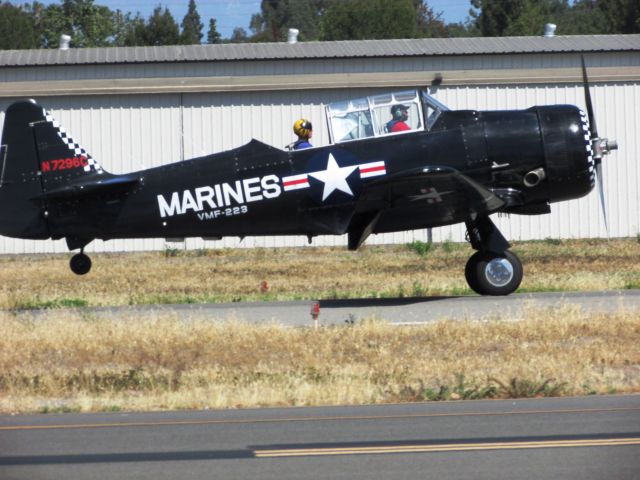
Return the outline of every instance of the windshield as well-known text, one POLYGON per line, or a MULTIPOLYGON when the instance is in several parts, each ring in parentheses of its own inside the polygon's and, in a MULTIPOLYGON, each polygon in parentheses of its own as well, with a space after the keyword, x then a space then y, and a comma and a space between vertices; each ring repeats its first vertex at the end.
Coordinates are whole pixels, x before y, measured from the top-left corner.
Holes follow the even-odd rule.
POLYGON ((326 106, 330 138, 332 143, 338 143, 366 138, 409 133, 425 129, 425 123, 427 130, 432 126, 440 112, 449 109, 424 92, 413 90, 390 93, 333 103, 326 106))
POLYGON ((449 108, 424 91, 421 91, 424 113, 426 120, 426 129, 430 130, 441 113, 443 111, 448 111, 449 108))

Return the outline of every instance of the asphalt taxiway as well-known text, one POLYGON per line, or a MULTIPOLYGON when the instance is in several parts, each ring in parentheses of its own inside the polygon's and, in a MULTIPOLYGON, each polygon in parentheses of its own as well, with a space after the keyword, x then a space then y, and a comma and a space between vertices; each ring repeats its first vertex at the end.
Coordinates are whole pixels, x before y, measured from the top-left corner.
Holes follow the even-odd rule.
MULTIPOLYGON (((367 318, 377 318, 400 324, 422 323, 444 318, 460 320, 469 319, 501 319, 516 320, 528 314, 546 309, 564 308, 577 309, 592 313, 625 311, 640 312, 640 290, 622 290, 618 291, 578 292, 524 293, 500 297, 480 296, 451 296, 371 299, 318 300, 319 310, 318 322, 323 325, 334 325, 357 321, 367 318)), ((282 301, 278 302, 247 302, 211 304, 150 305, 72 309, 66 311, 80 311, 84 314, 99 317, 115 317, 134 318, 172 314, 184 318, 205 318, 215 320, 236 320, 250 322, 275 322, 293 326, 305 326, 312 325, 311 311, 316 301, 282 301)), ((64 312, 65 308, 53 310, 26 310, 18 314, 35 318, 55 312, 64 312)))
POLYGON ((548 478, 592 480, 606 478, 620 480, 637 479, 640 471, 640 395, 548 399, 471 401, 351 407, 231 410, 151 413, 0 416, 0 478, 5 480, 30 479, 171 479, 231 478, 236 479, 410 479, 421 478, 526 480, 548 478))

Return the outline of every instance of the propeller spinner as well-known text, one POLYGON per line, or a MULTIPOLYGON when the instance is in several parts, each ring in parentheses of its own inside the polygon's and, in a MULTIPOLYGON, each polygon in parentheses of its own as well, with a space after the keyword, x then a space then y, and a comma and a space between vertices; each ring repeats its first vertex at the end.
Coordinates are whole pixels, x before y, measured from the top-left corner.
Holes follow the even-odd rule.
POLYGON ((606 230, 608 236, 608 225, 603 183, 602 160, 603 156, 608 154, 613 150, 618 150, 618 143, 614 140, 609 140, 605 138, 599 138, 590 92, 584 57, 583 55, 581 58, 585 100, 589 122, 590 136, 590 140, 592 148, 599 194, 601 208, 603 215, 606 230))

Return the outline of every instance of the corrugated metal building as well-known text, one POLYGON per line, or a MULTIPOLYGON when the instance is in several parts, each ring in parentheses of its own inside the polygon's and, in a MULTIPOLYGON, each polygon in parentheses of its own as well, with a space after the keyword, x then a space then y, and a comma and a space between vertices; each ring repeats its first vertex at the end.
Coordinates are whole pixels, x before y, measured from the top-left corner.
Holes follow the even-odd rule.
MULTIPOLYGON (((334 101, 429 84, 436 74, 441 74, 444 81, 434 96, 452 109, 519 109, 541 104, 571 103, 585 109, 580 67, 580 54, 586 57, 599 133, 619 141, 620 149, 604 160, 605 188, 609 217, 609 234, 613 237, 636 236, 640 231, 640 35, 475 38, 255 44, 14 51, 0 51, 0 123, 9 104, 19 98, 31 97, 46 107, 107 170, 118 174, 237 147, 253 138, 282 148, 294 139, 290 128, 295 119, 304 115, 315 124, 314 144, 328 144, 323 105, 334 101)), ((552 206, 551 216, 497 218, 497 224, 511 240, 606 236, 595 191, 585 198, 552 206)), ((0 253, 20 253, 66 251, 66 243, 25 241, 0 237, 0 253)), ((93 242, 86 250, 101 251, 165 248, 164 239, 93 242)), ((245 238, 243 246, 285 246, 306 244, 306 237, 245 238)), ((369 237, 368 243, 398 243, 427 238, 425 230, 369 237)), ((463 225, 434 229, 433 240, 464 240, 463 225)), ((187 240, 186 247, 226 247, 239 245, 239 239, 230 238, 219 241, 187 240)), ((345 238, 318 237, 313 244, 346 244, 345 238)))

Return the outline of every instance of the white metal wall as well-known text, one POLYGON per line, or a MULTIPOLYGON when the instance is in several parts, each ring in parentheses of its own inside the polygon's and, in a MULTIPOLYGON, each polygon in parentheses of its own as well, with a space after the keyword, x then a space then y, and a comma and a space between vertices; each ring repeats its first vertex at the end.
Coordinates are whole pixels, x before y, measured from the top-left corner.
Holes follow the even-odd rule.
MULTIPOLYGON (((73 97, 43 97, 36 100, 52 112, 78 142, 82 144, 109 172, 122 173, 224 150, 242 145, 253 137, 280 148, 294 140, 291 128, 292 121, 301 116, 308 117, 315 125, 314 145, 328 144, 322 104, 341 99, 378 93, 379 89, 327 90, 139 95, 73 97)), ((621 149, 604 159, 605 189, 609 218, 609 236, 614 237, 634 236, 640 234, 640 141, 636 138, 640 128, 640 83, 592 84, 592 95, 600 134, 618 140, 621 149)), ((585 107, 582 85, 548 85, 524 85, 440 88, 435 97, 453 109, 475 109, 482 110, 526 108, 535 105, 566 103, 585 107)), ((497 218, 497 222, 507 238, 515 240, 552 238, 605 237, 606 233, 599 209, 596 191, 583 199, 552 205, 552 214, 532 217, 514 215, 507 218, 497 218)), ((239 246, 306 246, 306 237, 246 238, 241 244, 235 237, 216 241, 188 240, 185 245, 171 244, 172 248, 213 248, 239 246)), ((0 237, 0 253, 64 252, 67 248, 63 241, 25 241, 0 237)), ((87 251, 116 251, 166 248, 164 239, 152 240, 120 240, 91 243, 87 251)), ((426 231, 415 231, 369 237, 368 243, 403 243, 417 239, 426 240, 426 231)), ((433 230, 434 241, 464 240, 464 227, 459 225, 433 230)), ((313 245, 345 245, 344 237, 320 237, 314 240, 313 245)), ((4 112, 11 101, 0 99, 0 121, 4 123, 4 112)))

